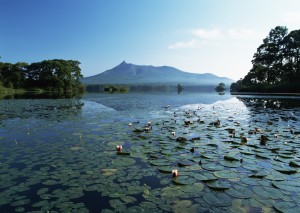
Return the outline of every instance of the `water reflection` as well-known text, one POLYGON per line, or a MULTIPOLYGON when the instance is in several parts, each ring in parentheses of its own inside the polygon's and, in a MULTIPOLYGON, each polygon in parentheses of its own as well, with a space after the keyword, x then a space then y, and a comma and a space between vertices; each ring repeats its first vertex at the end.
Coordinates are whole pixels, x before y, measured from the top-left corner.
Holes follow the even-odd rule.
POLYGON ((0 93, 0 100, 3 99, 7 100, 16 99, 71 99, 75 98, 78 99, 82 98, 83 94, 77 93, 62 93, 44 92, 40 92, 42 93, 36 92, 26 92, 17 94, 19 93, 12 94, 0 93))
POLYGON ((82 108, 84 104, 81 99, 19 99, 15 100, 4 100, 0 101, 0 121, 3 120, 17 118, 25 119, 30 118, 40 119, 55 120, 61 120, 73 118, 81 114, 82 108))
POLYGON ((300 106, 300 98, 298 97, 294 98, 278 97, 250 97, 244 96, 246 97, 237 97, 240 101, 244 102, 244 104, 248 107, 262 108, 279 109, 285 109, 283 108, 290 109, 299 108, 300 106))
POLYGON ((154 93, 138 93, 116 94, 90 93, 84 94, 83 99, 96 102, 104 105, 115 110, 120 111, 134 112, 143 111, 149 112, 150 111, 160 110, 166 106, 170 105, 172 107, 179 107, 184 105, 193 104, 212 104, 218 101, 223 101, 231 99, 233 97, 229 94, 225 94, 221 96, 214 92, 191 92, 187 93, 183 92, 179 94, 176 92, 158 92, 154 93))

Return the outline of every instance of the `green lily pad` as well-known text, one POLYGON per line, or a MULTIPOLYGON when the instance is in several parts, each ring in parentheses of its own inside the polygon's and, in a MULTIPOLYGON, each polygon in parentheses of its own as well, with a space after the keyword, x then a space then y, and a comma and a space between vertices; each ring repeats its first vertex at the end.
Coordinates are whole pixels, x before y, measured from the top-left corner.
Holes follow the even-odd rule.
POLYGON ((282 202, 277 202, 273 204, 274 207, 277 211, 285 213, 291 213, 300 212, 300 207, 298 206, 293 202, 289 202, 281 201, 282 202))
POLYGON ((112 164, 114 165, 121 166, 127 166, 134 165, 136 161, 134 159, 125 157, 122 157, 112 160, 112 164))
POLYGON ((246 163, 248 164, 242 164, 242 167, 251 171, 259 171, 265 169, 261 166, 256 164, 252 164, 246 163))
POLYGON ((213 189, 219 190, 223 190, 228 189, 232 186, 231 185, 229 182, 221 180, 213 180, 215 181, 211 181, 207 182, 207 186, 213 189))
POLYGON ((218 171, 214 172, 214 174, 216 177, 229 179, 233 179, 238 177, 237 172, 238 171, 228 170, 220 170, 222 171, 218 171))
POLYGON ((254 193, 264 198, 269 198, 269 196, 268 192, 263 188, 265 187, 259 186, 254 186, 252 189, 254 193))
POLYGON ((174 167, 170 166, 162 166, 164 167, 160 167, 158 168, 160 172, 167 173, 172 173, 172 170, 174 170, 174 167))
POLYGON ((300 192, 300 183, 296 181, 272 181, 272 184, 276 187, 287 191, 294 192, 300 192))
POLYGON ((290 174, 297 173, 297 170, 289 167, 287 166, 281 165, 283 166, 273 166, 272 168, 277 171, 284 174, 290 174))
POLYGON ((286 179, 286 176, 285 175, 280 173, 281 172, 274 171, 270 171, 272 172, 269 172, 267 176, 265 178, 269 180, 280 181, 282 181, 286 179))
POLYGON ((204 200, 211 205, 219 207, 225 207, 231 205, 231 199, 227 194, 223 193, 213 193, 209 192, 204 194, 203 197, 204 200))
POLYGON ((241 163, 238 161, 230 161, 224 160, 226 161, 220 161, 219 163, 223 166, 232 168, 236 168, 241 166, 241 163))
POLYGON ((172 178, 173 183, 180 185, 187 185, 192 184, 196 182, 195 179, 191 178, 188 176, 180 176, 172 178))
POLYGON ((249 185, 256 186, 254 185, 259 185, 261 184, 257 181, 262 180, 260 178, 250 177, 249 178, 247 177, 243 178, 241 178, 241 182, 246 184, 249 185))
POLYGON ((201 174, 199 173, 195 174, 194 177, 195 178, 198 180, 205 181, 203 182, 208 181, 217 180, 218 178, 212 174, 207 172, 202 173, 201 174))
POLYGON ((182 167, 185 166, 190 166, 194 164, 195 162, 187 160, 179 160, 178 162, 178 166, 182 167))
POLYGON ((247 187, 239 185, 231 185, 233 186, 229 189, 225 191, 228 194, 232 196, 240 199, 244 199, 251 198, 253 196, 253 192, 247 187))
POLYGON ((202 163, 201 166, 203 169, 210 171, 214 171, 223 170, 224 168, 224 167, 215 163, 202 163))
POLYGON ((149 161, 151 165, 160 166, 168 166, 172 164, 172 163, 165 159, 157 159, 155 160, 151 160, 149 161))

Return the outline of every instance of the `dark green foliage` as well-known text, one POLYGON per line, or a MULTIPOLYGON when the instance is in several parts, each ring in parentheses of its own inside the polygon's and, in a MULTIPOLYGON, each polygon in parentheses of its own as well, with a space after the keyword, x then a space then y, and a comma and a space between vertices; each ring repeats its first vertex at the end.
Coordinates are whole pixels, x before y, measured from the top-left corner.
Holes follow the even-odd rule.
POLYGON ((253 67, 244 78, 231 85, 231 90, 235 91, 250 92, 300 92, 300 30, 295 30, 288 33, 288 29, 282 26, 278 26, 271 30, 268 36, 263 40, 263 44, 258 47, 257 51, 254 55, 252 61, 253 67))
POLYGON ((65 60, 55 59, 53 60, 47 60, 30 64, 19 62, 15 64, 7 63, 0 63, 0 80, 4 87, 13 88, 38 88, 50 91, 62 92, 66 92, 71 91, 75 89, 84 90, 80 81, 82 77, 81 70, 79 66, 80 62, 71 60, 65 60))
POLYGON ((214 89, 218 92, 223 92, 225 89, 226 91, 225 84, 223 83, 219 83, 219 85, 214 89))

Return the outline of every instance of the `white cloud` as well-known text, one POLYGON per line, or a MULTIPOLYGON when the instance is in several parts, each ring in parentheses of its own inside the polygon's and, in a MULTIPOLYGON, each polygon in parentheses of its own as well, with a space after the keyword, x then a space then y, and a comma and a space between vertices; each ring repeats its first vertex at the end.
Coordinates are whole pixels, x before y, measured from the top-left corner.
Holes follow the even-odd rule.
POLYGON ((195 40, 197 39, 191 39, 190 41, 186 42, 177 42, 174 44, 169 45, 168 48, 171 49, 176 49, 191 48, 197 48, 202 45, 205 45, 206 43, 206 41, 200 41, 202 42, 195 40))
POLYGON ((227 32, 228 38, 233 39, 251 40, 260 38, 261 37, 261 33, 256 31, 255 29, 242 28, 240 29, 229 29, 227 32))
POLYGON ((225 29, 217 28, 209 29, 199 28, 190 31, 192 35, 197 36, 197 37, 185 42, 180 41, 175 43, 168 46, 169 49, 185 49, 198 48, 204 46, 212 46, 219 47, 229 45, 248 46, 249 41, 260 41, 264 38, 264 34, 261 32, 251 28, 235 28, 225 29))
POLYGON ((221 39, 223 38, 222 31, 221 33, 220 29, 216 28, 210 30, 208 29, 199 28, 199 29, 192 30, 192 33, 197 36, 203 39, 210 39, 214 40, 217 39, 221 39))

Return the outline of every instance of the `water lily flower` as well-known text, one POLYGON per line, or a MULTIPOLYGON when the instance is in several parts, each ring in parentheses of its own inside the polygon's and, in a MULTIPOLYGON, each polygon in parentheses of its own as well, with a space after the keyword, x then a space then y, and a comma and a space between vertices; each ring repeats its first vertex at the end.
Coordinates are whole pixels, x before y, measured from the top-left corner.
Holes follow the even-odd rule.
POLYGON ((118 152, 121 152, 122 150, 122 145, 117 145, 116 148, 118 152))
POLYGON ((178 171, 179 170, 175 169, 173 170, 172 171, 172 175, 173 177, 177 177, 179 174, 178 175, 178 171))

